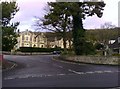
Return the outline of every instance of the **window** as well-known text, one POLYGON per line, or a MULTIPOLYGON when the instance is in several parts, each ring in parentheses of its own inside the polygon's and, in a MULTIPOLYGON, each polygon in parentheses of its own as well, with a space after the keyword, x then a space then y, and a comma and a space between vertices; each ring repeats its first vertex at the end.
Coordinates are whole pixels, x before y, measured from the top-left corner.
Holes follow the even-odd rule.
POLYGON ((32 41, 32 36, 30 36, 30 41, 32 41))
POLYGON ((24 47, 24 43, 22 43, 22 47, 24 47))
POLYGON ((24 40, 24 35, 22 35, 22 40, 24 40))
POLYGON ((43 48, 43 45, 41 45, 41 48, 43 48))
POLYGON ((36 47, 35 43, 33 46, 34 47, 36 47))
POLYGON ((26 41, 28 41, 28 37, 26 37, 26 41))
POLYGON ((30 47, 32 47, 32 44, 30 44, 30 47))
POLYGON ((36 42, 36 38, 34 38, 34 42, 36 42))

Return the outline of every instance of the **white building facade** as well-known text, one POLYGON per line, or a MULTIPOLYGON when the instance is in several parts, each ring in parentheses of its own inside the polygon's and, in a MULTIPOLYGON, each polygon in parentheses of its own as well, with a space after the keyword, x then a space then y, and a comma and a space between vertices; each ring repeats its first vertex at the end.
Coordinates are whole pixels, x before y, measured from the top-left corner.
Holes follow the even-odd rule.
MULTIPOLYGON (((53 38, 53 41, 48 41, 45 35, 45 32, 33 32, 26 30, 27 31, 19 32, 19 37, 17 38, 18 42, 15 47, 15 49, 19 49, 21 47, 31 47, 46 48, 55 48, 56 46, 62 48, 64 48, 63 43, 63 38, 59 39, 60 40, 56 39, 56 37, 53 38)), ((69 48, 69 43, 70 42, 66 41, 67 44, 66 45, 67 48, 69 48)))

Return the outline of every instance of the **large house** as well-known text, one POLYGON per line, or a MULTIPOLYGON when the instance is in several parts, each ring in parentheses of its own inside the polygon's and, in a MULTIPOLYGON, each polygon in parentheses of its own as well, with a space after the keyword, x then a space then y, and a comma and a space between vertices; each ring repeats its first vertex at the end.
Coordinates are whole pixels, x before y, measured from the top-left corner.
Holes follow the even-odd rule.
POLYGON ((37 32, 32 32, 27 30, 19 33, 19 37, 17 38, 18 42, 16 46, 16 48, 25 47, 43 47, 41 48, 46 47, 46 39, 43 33, 37 33, 39 32, 35 33, 37 32))
MULTIPOLYGON (((19 35, 18 39, 17 37, 18 42, 15 47, 15 49, 19 49, 21 47, 32 47, 47 48, 53 48, 57 46, 58 47, 64 48, 63 47, 63 38, 59 38, 59 39, 56 37, 52 38, 52 40, 48 40, 48 36, 47 38, 45 34, 47 33, 45 32, 34 32, 26 30, 27 31, 20 32, 18 33, 19 35)), ((69 43, 67 40, 66 44, 67 42, 67 49, 69 47, 68 43, 69 43)))
POLYGON ((113 52, 113 53, 117 53, 120 54, 120 35, 119 37, 113 40, 112 39, 109 45, 109 48, 111 48, 113 52))

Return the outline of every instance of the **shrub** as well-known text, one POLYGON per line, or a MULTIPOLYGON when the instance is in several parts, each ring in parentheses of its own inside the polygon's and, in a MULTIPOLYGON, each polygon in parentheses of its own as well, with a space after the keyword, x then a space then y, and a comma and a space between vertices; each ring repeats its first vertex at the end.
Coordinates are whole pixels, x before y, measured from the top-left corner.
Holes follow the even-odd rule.
POLYGON ((95 46, 95 49, 99 50, 104 49, 104 45, 100 43, 97 43, 93 46, 95 46))
POLYGON ((64 49, 60 48, 43 48, 31 47, 20 47, 19 51, 20 50, 22 52, 49 52, 58 51, 62 51, 64 49))
POLYGON ((85 55, 92 55, 96 53, 95 50, 95 49, 92 43, 90 42, 86 42, 85 45, 84 49, 85 51, 85 55))
POLYGON ((119 56, 120 58, 120 54, 116 54, 118 53, 112 55, 115 56, 119 56))

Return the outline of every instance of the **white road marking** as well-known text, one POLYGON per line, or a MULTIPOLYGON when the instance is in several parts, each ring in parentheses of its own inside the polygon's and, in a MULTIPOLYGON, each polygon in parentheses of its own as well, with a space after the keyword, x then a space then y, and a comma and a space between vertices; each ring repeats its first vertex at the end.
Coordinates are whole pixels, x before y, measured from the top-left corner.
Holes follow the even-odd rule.
POLYGON ((56 64, 53 64, 53 66, 61 68, 62 68, 64 67, 56 64))
POLYGON ((11 69, 16 66, 18 65, 14 64, 10 69, 11 69))
POLYGON ((87 74, 93 74, 95 72, 90 71, 88 72, 85 73, 87 74))
MULTIPOLYGON (((54 75, 50 74, 46 75, 44 74, 36 75, 38 74, 34 74, 30 75, 26 75, 18 76, 20 75, 12 77, 7 77, 3 79, 6 80, 19 79, 30 78, 30 77, 32 78, 35 77, 33 78, 37 77, 35 78, 39 77, 37 78, 41 77, 45 77, 56 76, 60 76, 71 75, 73 74, 52 74, 54 75)), ((68 70, 68 71, 79 75, 90 74, 94 74, 99 73, 97 74, 106 73, 111 73, 120 72, 120 71, 113 71, 109 70, 99 71, 92 71, 82 72, 76 71, 69 69, 68 70)))
POLYGON ((24 75, 20 76, 10 77, 4 78, 4 80, 9 80, 16 79, 20 79, 31 78, 29 77, 34 78, 37 77, 35 78, 46 77, 57 76, 61 76, 66 75, 68 74, 52 74, 54 75, 50 74, 46 75, 44 74, 38 75, 35 74, 31 75, 24 75))
POLYGON ((108 73, 112 73, 114 71, 110 71, 106 70, 108 71, 102 71, 108 73))
POLYGON ((104 71, 94 71, 94 73, 104 73, 104 71))
POLYGON ((16 78, 10 78, 12 77, 8 78, 4 78, 4 80, 9 80, 14 79, 16 78))
POLYGON ((14 63, 11 67, 4 70, 1 71, 4 71, 10 70, 17 66, 18 65, 14 63))
POLYGON ((58 67, 63 68, 62 66, 58 66, 58 67))
POLYGON ((56 75, 61 76, 65 75, 67 74, 58 74, 56 75))
POLYGON ((87 73, 81 72, 77 72, 77 74, 85 74, 87 73))
POLYGON ((54 76, 52 75, 46 75, 49 76, 54 76))
POLYGON ((76 74, 86 74, 83 72, 79 72, 69 69, 67 70, 76 74))

